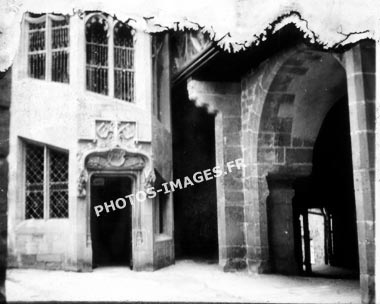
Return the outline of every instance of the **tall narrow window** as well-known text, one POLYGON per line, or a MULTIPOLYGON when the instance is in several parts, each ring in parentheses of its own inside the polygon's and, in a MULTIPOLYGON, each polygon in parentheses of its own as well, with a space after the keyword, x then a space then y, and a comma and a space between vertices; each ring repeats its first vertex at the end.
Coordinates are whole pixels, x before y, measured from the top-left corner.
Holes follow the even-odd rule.
POLYGON ((135 98, 135 84, 134 80, 135 76, 134 63, 134 32, 133 28, 126 24, 119 21, 115 22, 101 13, 97 13, 90 16, 86 24, 86 55, 87 61, 86 82, 87 90, 106 95, 129 102, 133 102, 135 98))
POLYGON ((28 37, 29 35, 28 58, 28 75, 33 78, 40 79, 45 79, 46 73, 46 15, 31 15, 31 17, 29 20, 29 30, 28 37))
POLYGON ((53 16, 51 23, 51 46, 52 60, 51 73, 52 81, 67 83, 69 82, 69 75, 68 71, 69 61, 69 49, 68 51, 69 43, 69 18, 64 16, 53 16))
POLYGON ((25 219, 32 219, 55 218, 68 218, 68 154, 45 146, 26 143, 25 146, 25 219))
POLYGON ((87 90, 106 95, 108 94, 108 34, 107 36, 108 28, 108 24, 105 18, 100 15, 94 15, 86 22, 86 84, 87 90))
POLYGON ((25 201, 26 215, 27 219, 33 218, 38 219, 43 218, 44 212, 44 170, 45 172, 44 163, 44 148, 36 145, 26 144, 25 170, 26 176, 25 175, 26 185, 25 201))
POLYGON ((68 159, 67 154, 59 151, 50 150, 49 165, 49 172, 50 174, 49 179, 50 209, 50 218, 64 218, 68 217, 68 159))
POLYGON ((51 80, 56 82, 69 83, 69 17, 61 15, 47 14, 38 15, 30 13, 26 15, 25 19, 29 27, 28 32, 28 76, 32 78, 51 80))
POLYGON ((130 102, 134 101, 134 55, 133 40, 132 29, 127 25, 123 23, 119 22, 114 26, 114 82, 115 80, 114 89, 114 97, 120 99, 130 102))

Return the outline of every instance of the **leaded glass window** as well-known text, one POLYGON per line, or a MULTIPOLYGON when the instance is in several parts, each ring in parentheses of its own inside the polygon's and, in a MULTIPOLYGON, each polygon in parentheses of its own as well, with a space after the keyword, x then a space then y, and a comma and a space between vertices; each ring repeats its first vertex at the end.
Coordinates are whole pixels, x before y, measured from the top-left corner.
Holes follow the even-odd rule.
POLYGON ((106 95, 108 94, 108 23, 102 15, 94 15, 86 22, 86 84, 87 90, 106 95))
POLYGON ((114 89, 114 97, 120 99, 130 102, 134 101, 134 53, 133 40, 132 29, 124 23, 118 22, 114 28, 114 82, 115 80, 114 89))
POLYGON ((64 16, 59 17, 61 18, 52 19, 51 24, 51 54, 52 58, 51 73, 52 81, 67 83, 69 82, 69 74, 68 70, 69 62, 69 18, 64 16))
POLYGON ((25 160, 26 164, 26 200, 25 204, 26 210, 26 219, 33 218, 38 219, 43 218, 44 212, 44 148, 36 145, 26 144, 26 156, 25 160))
POLYGON ((49 165, 49 192, 50 198, 49 205, 50 203, 49 214, 50 218, 64 218, 68 217, 68 158, 66 153, 50 150, 49 165))
POLYGON ((135 98, 135 68, 134 29, 127 24, 100 13, 89 14, 86 23, 86 86, 87 90, 119 99, 129 102, 133 102, 135 98))
POLYGON ((68 218, 68 157, 67 153, 56 150, 46 146, 27 143, 25 145, 25 219, 32 219, 55 218, 68 218))
POLYGON ((68 83, 69 81, 69 17, 67 16, 50 14, 44 14, 38 15, 29 13, 25 18, 28 25, 28 76, 32 78, 49 80, 57 82, 68 83))
POLYGON ((29 36, 28 59, 28 75, 33 78, 40 79, 45 79, 46 71, 46 19, 44 15, 32 20, 34 21, 29 23, 29 36))

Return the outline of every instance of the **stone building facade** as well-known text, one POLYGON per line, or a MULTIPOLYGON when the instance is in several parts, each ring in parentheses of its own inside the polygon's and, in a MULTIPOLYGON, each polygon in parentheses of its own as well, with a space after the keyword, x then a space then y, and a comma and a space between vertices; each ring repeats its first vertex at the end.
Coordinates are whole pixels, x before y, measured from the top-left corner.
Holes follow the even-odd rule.
POLYGON ((310 246, 306 228, 308 210, 317 208, 326 211, 330 229, 329 264, 359 271, 363 303, 374 303, 374 233, 375 45, 373 41, 363 41, 349 48, 331 52, 309 46, 301 39, 281 33, 258 46, 237 54, 228 54, 222 51, 205 35, 199 32, 150 35, 101 13, 67 16, 29 15, 24 18, 22 43, 12 69, 12 100, 10 128, 8 235, 8 258, 10 267, 36 267, 85 271, 109 262, 107 254, 117 260, 117 264, 128 264, 136 270, 154 270, 174 263, 175 256, 216 258, 223 271, 275 272, 290 275, 306 273, 310 270, 310 246), (193 188, 137 203, 111 219, 112 211, 95 216, 93 206, 118 199, 118 195, 136 193, 193 172, 217 165, 224 168, 226 163, 241 158, 247 167, 193 188), (129 224, 118 235, 110 222, 122 223, 127 218, 129 224), (124 251, 110 250, 125 241, 124 251))
MULTIPOLYGON (((93 207, 144 190, 159 180, 171 180, 171 138, 169 86, 160 85, 160 102, 154 95, 153 86, 152 39, 150 35, 101 13, 91 13, 82 15, 67 16, 47 14, 38 15, 30 14, 24 16, 21 44, 13 66, 12 83, 12 103, 10 129, 8 236, 9 249, 8 258, 9 266, 90 271, 94 264, 108 263, 111 256, 136 270, 152 270, 174 263, 172 199, 169 194, 162 198, 148 199, 129 208, 129 202, 121 217, 117 218, 112 214, 115 204, 97 218, 93 207), (105 187, 115 190, 107 194, 105 187), (120 237, 120 231, 126 230, 125 235, 120 237), (112 228, 111 221, 119 223, 112 228)), ((168 75, 167 59, 162 52, 155 54, 161 57, 160 79, 168 75)), ((167 38, 161 37, 160 47, 164 52, 167 47, 167 38)))

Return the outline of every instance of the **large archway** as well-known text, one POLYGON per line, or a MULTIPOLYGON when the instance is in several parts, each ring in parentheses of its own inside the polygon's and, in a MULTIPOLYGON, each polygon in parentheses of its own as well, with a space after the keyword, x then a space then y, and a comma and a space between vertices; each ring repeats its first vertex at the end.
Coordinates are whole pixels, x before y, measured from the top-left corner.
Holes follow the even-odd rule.
POLYGON ((246 166, 242 175, 236 175, 233 185, 222 178, 217 181, 219 262, 227 270, 246 269, 258 273, 273 271, 297 275, 302 269, 302 255, 296 254, 295 248, 300 241, 294 232, 296 214, 292 214, 297 182, 297 201, 300 196, 300 184, 302 189, 312 173, 315 142, 327 114, 338 101, 348 96, 350 135, 352 143, 352 162, 355 193, 356 224, 351 215, 352 227, 356 226, 360 256, 360 274, 363 297, 372 297, 373 282, 374 222, 374 175, 374 139, 372 135, 374 130, 374 44, 363 43, 341 54, 313 49, 302 44, 291 47, 286 47, 255 64, 254 57, 250 72, 241 73, 239 78, 215 79, 200 75, 188 81, 187 87, 190 99, 200 106, 205 106, 212 112, 216 112, 215 127, 216 164, 224 167, 226 159, 242 157, 246 166), (273 229, 268 222, 268 211, 274 214, 285 214, 284 221, 273 221, 284 225, 273 229), (277 244, 277 254, 284 259, 277 264, 285 266, 280 270, 274 263, 276 253, 273 244, 277 244), (277 240, 269 242, 270 229, 278 231, 277 240), (271 212, 269 205, 282 208, 271 212), (231 123, 238 127, 239 133, 234 132, 231 123), (230 197, 231 191, 239 195, 234 198, 230 197))
MULTIPOLYGON (((271 172, 278 174, 296 168, 295 173, 306 176, 311 173, 312 147, 324 117, 319 107, 312 107, 310 112, 313 117, 320 117, 316 120, 307 120, 305 115, 296 115, 302 111, 299 101, 309 100, 300 96, 318 96, 318 100, 325 100, 322 110, 325 115, 333 104, 326 103, 327 98, 320 98, 322 93, 339 93, 329 100, 333 103, 345 94, 348 95, 350 129, 357 223, 358 243, 360 259, 360 277, 363 303, 373 301, 374 293, 374 160, 375 103, 375 43, 366 40, 341 54, 327 53, 309 49, 302 45, 285 50, 264 61, 242 79, 242 132, 243 156, 247 166, 244 176, 244 197, 248 212, 244 215, 247 229, 246 236, 248 249, 247 262, 252 271, 264 272, 270 269, 268 235, 267 198, 270 195, 266 176, 271 172), (267 127, 276 127, 276 131, 269 135, 262 131, 267 127), (324 67, 324 73, 309 73, 318 69, 324 67)), ((294 194, 293 183, 289 183, 289 178, 285 178, 288 182, 281 185, 287 192, 282 191, 282 198, 287 200, 290 205, 294 194)), ((290 244, 290 252, 294 252, 294 244, 290 244)))
MULTIPOLYGON (((256 242, 255 246, 260 245, 259 254, 265 269, 288 274, 301 273, 303 263, 300 230, 297 218, 300 213, 299 207, 302 200, 306 208, 308 202, 314 199, 311 195, 305 200, 306 195, 298 195, 298 205, 294 206, 293 198, 295 194, 294 183, 298 181, 298 194, 304 192, 308 185, 299 181, 310 179, 313 167, 313 150, 324 119, 335 103, 342 99, 347 93, 346 73, 342 65, 332 53, 327 53, 309 49, 301 45, 279 55, 259 71, 250 76, 246 81, 245 86, 253 91, 256 103, 254 111, 256 115, 250 115, 251 129, 249 133, 253 133, 254 140, 248 162, 252 164, 246 176, 258 189, 257 193, 251 193, 251 197, 256 195, 256 210, 260 210, 259 222, 249 233, 260 236, 260 243, 256 242)), ((355 215, 352 219, 356 234, 355 215)), ((348 191, 352 194, 352 186, 348 191)), ((350 159, 352 155, 348 149, 350 159)), ((253 253, 252 259, 256 258, 253 253)))

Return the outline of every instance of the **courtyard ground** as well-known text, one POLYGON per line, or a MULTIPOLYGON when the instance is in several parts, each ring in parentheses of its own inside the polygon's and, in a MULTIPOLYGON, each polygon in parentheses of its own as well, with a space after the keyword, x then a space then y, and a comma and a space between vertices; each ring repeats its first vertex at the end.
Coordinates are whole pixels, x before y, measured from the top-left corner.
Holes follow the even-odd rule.
POLYGON ((217 264, 210 264, 185 260, 181 260, 172 266, 153 272, 134 272, 125 267, 111 267, 95 269, 92 273, 85 273, 24 269, 11 269, 7 271, 6 292, 8 301, 137 301, 177 301, 200 302, 229 302, 274 303, 360 303, 359 280, 328 279, 317 277, 292 277, 277 275, 259 275, 243 273, 224 273, 217 264))

